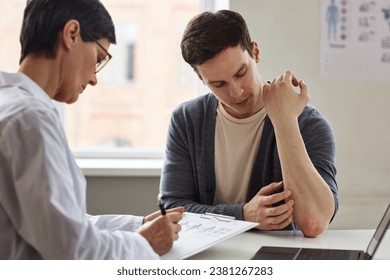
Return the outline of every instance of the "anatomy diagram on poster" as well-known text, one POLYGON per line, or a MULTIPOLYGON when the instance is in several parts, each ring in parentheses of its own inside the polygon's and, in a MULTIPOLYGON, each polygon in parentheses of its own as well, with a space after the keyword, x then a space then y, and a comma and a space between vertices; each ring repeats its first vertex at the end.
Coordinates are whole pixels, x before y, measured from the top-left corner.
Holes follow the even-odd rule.
POLYGON ((390 81, 390 0, 321 0, 321 39, 320 62, 320 70, 321 78, 327 80, 352 80, 375 81, 390 81))

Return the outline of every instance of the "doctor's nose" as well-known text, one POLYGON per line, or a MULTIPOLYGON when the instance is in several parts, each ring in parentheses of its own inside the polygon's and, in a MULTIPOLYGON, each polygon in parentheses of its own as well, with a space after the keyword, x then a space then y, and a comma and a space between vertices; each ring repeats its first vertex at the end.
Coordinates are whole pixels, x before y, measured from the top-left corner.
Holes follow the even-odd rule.
POLYGON ((98 83, 97 78, 95 73, 92 78, 89 82, 89 84, 93 86, 97 85, 97 81, 98 83))

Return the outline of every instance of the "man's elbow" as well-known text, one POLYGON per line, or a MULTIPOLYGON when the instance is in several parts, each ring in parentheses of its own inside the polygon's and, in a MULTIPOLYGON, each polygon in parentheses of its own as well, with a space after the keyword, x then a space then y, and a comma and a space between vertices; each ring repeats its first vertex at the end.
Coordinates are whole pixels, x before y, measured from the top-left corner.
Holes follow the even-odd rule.
POLYGON ((322 223, 315 219, 308 219, 305 223, 300 226, 300 228, 302 232, 305 237, 314 238, 316 237, 325 231, 328 227, 328 223, 322 223))

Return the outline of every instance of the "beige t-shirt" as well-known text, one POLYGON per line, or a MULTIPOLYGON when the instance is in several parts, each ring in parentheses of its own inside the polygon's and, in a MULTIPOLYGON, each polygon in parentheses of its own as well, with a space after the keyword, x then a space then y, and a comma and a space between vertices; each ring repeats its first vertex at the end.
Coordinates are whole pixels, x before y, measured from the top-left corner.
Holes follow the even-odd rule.
POLYGON ((262 133, 266 114, 265 107, 254 115, 244 119, 236 119, 227 113, 219 101, 217 112, 215 142, 215 162, 216 184, 216 192, 214 200, 214 205, 221 204, 236 204, 246 202, 248 186, 254 162, 256 158, 260 142, 260 138, 262 133))

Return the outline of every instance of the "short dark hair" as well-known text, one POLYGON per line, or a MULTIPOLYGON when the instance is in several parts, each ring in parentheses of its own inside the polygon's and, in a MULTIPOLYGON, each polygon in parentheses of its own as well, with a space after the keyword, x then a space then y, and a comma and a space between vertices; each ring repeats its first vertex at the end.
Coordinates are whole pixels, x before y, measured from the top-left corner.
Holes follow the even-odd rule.
POLYGON ((228 10, 221 10, 214 13, 212 12, 204 12, 194 17, 188 24, 185 30, 181 43, 181 50, 184 60, 188 63, 197 71, 196 66, 199 65, 212 58, 227 48, 239 45, 251 55, 253 50, 252 43, 246 22, 240 14, 236 12, 228 10))
POLYGON ((115 28, 111 17, 103 5, 99 0, 29 0, 24 11, 24 15, 20 37, 21 49, 20 63, 29 53, 35 53, 39 54, 44 53, 49 57, 54 57, 55 48, 59 33, 62 31, 64 26, 68 21, 73 19, 79 21, 81 32, 82 41, 94 41, 103 38, 108 39, 110 43, 116 44, 115 28))

